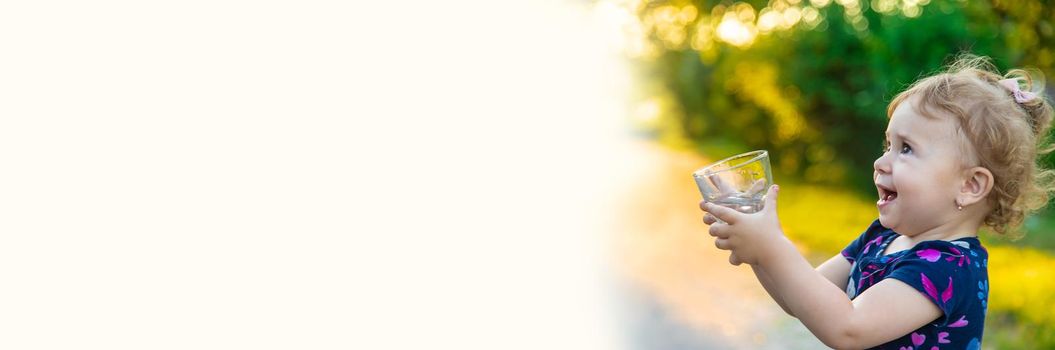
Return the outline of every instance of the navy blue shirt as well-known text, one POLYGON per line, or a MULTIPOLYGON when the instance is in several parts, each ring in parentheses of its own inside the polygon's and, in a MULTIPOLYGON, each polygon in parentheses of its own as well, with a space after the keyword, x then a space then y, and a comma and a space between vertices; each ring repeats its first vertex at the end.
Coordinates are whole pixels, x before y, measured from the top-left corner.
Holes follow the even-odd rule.
POLYGON ((842 251, 842 255, 852 264, 851 272, 846 291, 851 300, 886 278, 896 279, 916 289, 937 306, 944 313, 941 317, 908 334, 873 349, 909 350, 962 349, 976 350, 980 348, 988 300, 987 252, 976 237, 962 238, 950 241, 935 240, 920 242, 910 249, 883 255, 884 250, 900 234, 883 227, 877 219, 868 229, 842 251))

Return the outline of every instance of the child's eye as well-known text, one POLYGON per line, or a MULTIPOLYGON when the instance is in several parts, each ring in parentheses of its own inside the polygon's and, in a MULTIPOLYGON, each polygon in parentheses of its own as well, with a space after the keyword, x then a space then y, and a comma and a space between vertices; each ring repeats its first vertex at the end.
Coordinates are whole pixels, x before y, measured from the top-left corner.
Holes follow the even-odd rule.
POLYGON ((905 154, 913 153, 912 152, 912 147, 908 144, 906 143, 902 145, 902 147, 900 153, 905 154))

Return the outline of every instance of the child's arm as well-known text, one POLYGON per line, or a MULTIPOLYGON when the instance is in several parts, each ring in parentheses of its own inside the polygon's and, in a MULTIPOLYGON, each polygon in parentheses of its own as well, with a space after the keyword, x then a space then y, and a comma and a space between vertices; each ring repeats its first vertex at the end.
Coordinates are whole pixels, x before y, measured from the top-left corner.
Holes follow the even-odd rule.
POLYGON ((780 294, 776 290, 773 284, 772 280, 761 266, 754 264, 755 265, 750 265, 754 273, 762 286, 771 297, 782 309, 786 313, 794 317, 794 314, 789 310, 780 294))
POLYGON ((942 311, 922 294, 907 284, 894 279, 886 279, 873 286, 851 301, 845 293, 812 267, 798 252, 792 244, 788 243, 777 245, 769 256, 760 257, 757 263, 768 272, 775 291, 783 297, 787 307, 806 327, 828 346, 835 348, 867 348, 887 342, 909 333, 942 316, 942 311))
MULTIPOLYGON (((751 267, 756 277, 767 293, 781 308, 786 313, 794 317, 790 310, 786 306, 780 294, 776 293, 770 278, 763 268, 756 264, 752 264, 751 267)), ((704 216, 703 222, 708 225, 714 225, 717 221, 713 215, 708 214, 704 216)), ((731 254, 730 259, 730 263, 734 265, 739 265, 741 263, 735 255, 736 254, 731 254)), ((701 209, 704 203, 701 202, 701 209)))
MULTIPOLYGON (((841 290, 845 290, 849 279, 850 270, 852 266, 841 254, 837 254, 815 269, 841 290)), ((794 317, 795 316, 788 308, 781 295, 777 293, 771 279, 763 268, 757 264, 751 265, 751 267, 756 277, 760 283, 773 300, 781 307, 784 312, 794 317)), ((703 220, 706 225, 713 225, 717 220, 711 215, 705 215, 703 220)), ((730 262, 737 266, 741 263, 731 254, 730 262)))
POLYGON ((837 254, 817 267, 816 270, 838 288, 845 291, 846 290, 852 266, 847 259, 840 254, 837 254))
MULTIPOLYGON (((816 271, 826 278, 834 285, 844 291, 848 282, 851 265, 841 254, 837 255, 828 260, 817 267, 816 271)), ((767 292, 787 314, 795 317, 795 314, 791 312, 783 298, 778 292, 772 279, 763 267, 759 264, 750 265, 760 283, 767 292)))
POLYGON ((909 333, 941 316, 943 312, 922 294, 903 282, 893 279, 886 279, 871 287, 851 301, 839 285, 846 286, 845 279, 849 272, 849 263, 830 260, 816 270, 801 256, 793 244, 783 235, 776 213, 776 186, 767 193, 767 202, 763 211, 751 214, 744 214, 732 209, 705 203, 701 208, 727 223, 712 225, 709 232, 717 238, 715 244, 721 249, 731 250, 741 261, 759 266, 768 278, 770 292, 779 296, 787 310, 802 321, 804 325, 825 344, 834 348, 864 348, 878 345, 909 333))

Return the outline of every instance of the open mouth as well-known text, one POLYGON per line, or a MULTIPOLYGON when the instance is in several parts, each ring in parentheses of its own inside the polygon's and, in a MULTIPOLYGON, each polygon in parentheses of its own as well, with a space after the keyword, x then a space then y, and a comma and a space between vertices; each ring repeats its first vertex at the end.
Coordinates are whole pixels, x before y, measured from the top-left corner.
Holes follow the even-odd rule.
POLYGON ((877 204, 881 206, 888 203, 892 202, 896 199, 898 195, 897 191, 891 189, 881 185, 877 184, 877 187, 879 191, 880 199, 877 204))

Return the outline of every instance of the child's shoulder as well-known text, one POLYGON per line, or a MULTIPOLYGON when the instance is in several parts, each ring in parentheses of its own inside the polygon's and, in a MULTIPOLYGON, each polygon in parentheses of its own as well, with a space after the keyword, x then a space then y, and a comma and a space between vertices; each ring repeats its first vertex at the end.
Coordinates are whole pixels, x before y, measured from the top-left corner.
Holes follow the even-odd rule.
POLYGON ((859 257, 868 256, 880 257, 886 254, 899 256, 895 260, 913 260, 924 259, 933 262, 936 256, 943 254, 947 255, 947 259, 952 260, 951 256, 966 256, 972 258, 987 258, 988 254, 977 237, 965 237, 949 241, 939 240, 925 241, 909 246, 886 248, 893 243, 896 247, 899 234, 891 229, 884 227, 877 218, 866 230, 843 251, 842 255, 853 261, 859 257))
POLYGON ((932 240, 920 242, 909 249, 910 253, 908 257, 926 260, 929 262, 937 262, 941 260, 947 263, 952 263, 962 268, 964 263, 971 264, 972 260, 979 260, 988 258, 988 253, 977 237, 966 237, 948 241, 942 240, 932 240))
POLYGON ((915 250, 925 250, 929 249, 958 254, 966 254, 973 251, 975 257, 979 254, 988 254, 986 250, 977 236, 969 236, 948 240, 928 240, 917 243, 912 249, 915 250))

